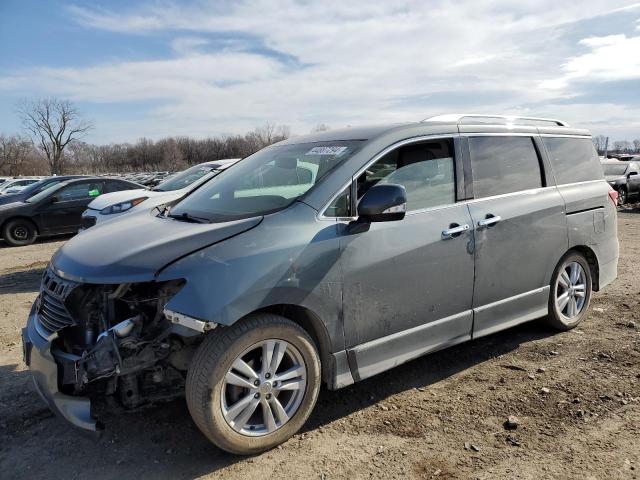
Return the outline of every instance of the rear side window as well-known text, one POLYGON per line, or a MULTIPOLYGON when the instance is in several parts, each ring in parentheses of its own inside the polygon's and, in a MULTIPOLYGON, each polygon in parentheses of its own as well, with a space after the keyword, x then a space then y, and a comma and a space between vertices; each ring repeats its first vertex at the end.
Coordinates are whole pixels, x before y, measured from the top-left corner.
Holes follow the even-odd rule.
POLYGON ((107 192, 113 192, 130 190, 135 188, 137 187, 131 184, 119 181, 107 181, 106 184, 107 189, 106 187, 107 192))
POLYGON ((541 187, 543 183, 539 158, 532 138, 515 136, 511 137, 489 136, 468 138, 473 175, 473 186, 475 198, 480 198, 509 193, 541 187))
POLYGON ((543 137, 542 139, 549 156, 550 161, 555 174, 557 184, 563 184, 602 179, 603 173, 601 165, 591 139, 587 138, 549 137, 543 137))

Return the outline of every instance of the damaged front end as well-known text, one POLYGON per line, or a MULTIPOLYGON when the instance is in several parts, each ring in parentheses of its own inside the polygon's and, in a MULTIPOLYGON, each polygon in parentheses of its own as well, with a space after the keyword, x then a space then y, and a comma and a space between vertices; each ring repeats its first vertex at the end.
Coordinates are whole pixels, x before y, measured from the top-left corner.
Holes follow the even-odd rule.
POLYGON ((201 338, 197 330, 183 327, 174 317, 165 316, 165 305, 184 286, 184 280, 106 285, 83 284, 63 279, 48 268, 44 274, 41 289, 23 333, 25 360, 33 374, 37 389, 52 409, 78 427, 90 430, 101 428, 93 419, 96 407, 115 405, 129 409, 155 402, 170 400, 183 395, 187 369, 194 351, 201 338))

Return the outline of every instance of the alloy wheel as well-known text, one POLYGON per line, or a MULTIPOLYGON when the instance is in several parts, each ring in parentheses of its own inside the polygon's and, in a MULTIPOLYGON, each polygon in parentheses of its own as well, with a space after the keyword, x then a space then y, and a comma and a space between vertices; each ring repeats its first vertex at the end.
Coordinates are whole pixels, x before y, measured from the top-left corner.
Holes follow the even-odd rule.
POLYGON ((224 419, 236 432, 249 436, 262 436, 273 433, 289 421, 299 409, 306 391, 307 377, 307 370, 303 355, 291 344, 281 339, 268 339, 253 345, 247 349, 236 358, 227 372, 222 387, 221 403, 224 419))
POLYGON ((578 316, 584 308, 586 299, 586 274, 581 264, 574 261, 565 265, 558 276, 556 288, 556 307, 558 312, 563 316, 569 319, 572 319, 578 316))

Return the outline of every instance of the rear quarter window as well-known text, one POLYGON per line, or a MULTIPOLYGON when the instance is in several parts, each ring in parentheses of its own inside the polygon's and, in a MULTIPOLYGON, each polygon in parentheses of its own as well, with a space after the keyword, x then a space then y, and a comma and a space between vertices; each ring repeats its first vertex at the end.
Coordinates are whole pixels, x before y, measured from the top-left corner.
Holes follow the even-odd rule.
POLYGON ((590 138, 547 137, 543 137, 542 140, 548 153, 550 162, 554 172, 557 184, 564 184, 603 179, 603 171, 599 158, 590 138))

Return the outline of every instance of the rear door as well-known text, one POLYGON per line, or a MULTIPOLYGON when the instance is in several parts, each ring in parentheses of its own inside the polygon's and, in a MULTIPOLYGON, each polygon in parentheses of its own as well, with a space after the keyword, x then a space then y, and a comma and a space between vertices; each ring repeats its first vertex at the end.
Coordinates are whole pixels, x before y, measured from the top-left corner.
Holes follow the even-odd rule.
POLYGON ((102 194, 104 187, 104 181, 84 181, 71 184, 54 193, 55 200, 50 203, 46 202, 38 211, 44 231, 48 233, 64 233, 77 231, 80 226, 82 213, 93 199, 102 194))
POLYGON ((477 135, 469 134, 468 143, 472 170, 474 199, 468 203, 474 227, 476 279, 473 298, 474 320, 474 338, 546 315, 549 290, 547 282, 561 255, 567 250, 567 227, 563 200, 550 177, 548 183, 541 156, 542 146, 534 136, 522 135, 477 135))

